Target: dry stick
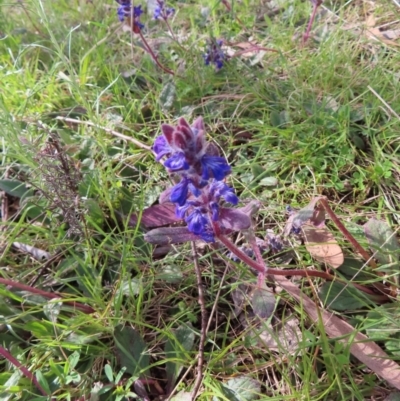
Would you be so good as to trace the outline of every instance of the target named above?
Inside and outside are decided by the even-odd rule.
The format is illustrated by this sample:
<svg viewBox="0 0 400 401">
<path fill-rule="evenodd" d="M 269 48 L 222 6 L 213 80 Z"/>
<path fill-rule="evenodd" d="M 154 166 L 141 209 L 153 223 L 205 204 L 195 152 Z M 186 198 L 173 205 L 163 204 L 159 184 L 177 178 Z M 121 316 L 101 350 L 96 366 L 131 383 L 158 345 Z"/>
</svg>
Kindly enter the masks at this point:
<svg viewBox="0 0 400 401">
<path fill-rule="evenodd" d="M 117 137 L 130 142 L 134 144 L 140 148 L 150 151 L 151 147 L 133 138 L 120 133 L 112 129 L 107 128 L 96 124 L 90 121 L 85 121 L 74 119 L 67 117 L 58 116 L 57 115 L 56 120 L 64 121 L 70 123 L 80 124 L 89 126 L 104 130 L 104 131 L 109 133 Z"/>
<path fill-rule="evenodd" d="M 319 271 L 312 270 L 290 269 L 281 270 L 268 268 L 268 275 L 277 276 L 291 276 L 312 277 L 316 277 L 323 278 L 327 280 L 339 282 L 344 284 L 348 284 L 347 282 L 336 277 L 328 273 Z M 235 246 L 228 238 L 222 235 L 219 235 L 218 238 L 228 249 L 242 260 L 242 261 L 262 274 L 265 272 L 264 267 L 249 257 Z M 353 286 L 363 292 L 370 295 L 374 295 L 377 302 L 384 302 L 389 300 L 388 295 L 378 295 L 370 289 L 364 286 L 360 285 L 356 283 L 352 283 Z"/>
<path fill-rule="evenodd" d="M 279 51 L 275 49 L 267 48 L 261 46 L 255 45 L 252 46 L 252 47 L 236 52 L 231 58 L 237 57 L 243 54 L 253 51 L 267 51 L 279 53 Z"/>
<path fill-rule="evenodd" d="M 5 349 L 1 346 L 0 347 L 0 354 L 21 371 L 21 373 L 29 379 L 36 387 L 40 392 L 41 394 L 45 396 L 49 396 L 49 395 L 43 388 L 39 383 L 33 374 L 25 367 L 15 358 Z"/>
<path fill-rule="evenodd" d="M 369 84 L 367 88 L 381 101 L 390 113 L 398 119 L 400 120 L 400 115 L 396 113 L 390 105 L 372 88 Z"/>
<path fill-rule="evenodd" d="M 8 279 L 0 278 L 0 284 L 4 284 L 4 285 L 20 289 L 21 290 L 26 291 L 43 296 L 43 297 L 51 299 L 56 299 L 62 298 L 62 294 L 56 294 L 52 293 L 25 285 Z M 66 301 L 65 304 L 70 305 L 78 309 L 87 314 L 94 313 L 95 311 L 92 307 L 73 301 Z"/>
<path fill-rule="evenodd" d="M 198 262 L 196 246 L 194 241 L 191 242 L 192 253 L 195 269 L 197 281 L 198 291 L 198 301 L 200 306 L 201 316 L 201 332 L 199 346 L 198 360 L 197 367 L 198 367 L 196 380 L 194 386 L 192 393 L 192 400 L 195 400 L 200 387 L 202 382 L 202 371 L 204 360 L 204 348 L 207 334 L 206 330 L 207 326 L 207 315 L 202 284 L 202 276 L 199 264 Z"/>
</svg>

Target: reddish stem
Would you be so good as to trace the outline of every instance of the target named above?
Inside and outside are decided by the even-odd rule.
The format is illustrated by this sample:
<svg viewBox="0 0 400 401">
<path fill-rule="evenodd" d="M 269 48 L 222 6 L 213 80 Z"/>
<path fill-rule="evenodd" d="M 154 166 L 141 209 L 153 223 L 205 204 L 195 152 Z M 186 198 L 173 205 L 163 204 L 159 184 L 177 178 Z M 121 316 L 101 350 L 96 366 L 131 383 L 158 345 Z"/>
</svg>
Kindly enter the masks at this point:
<svg viewBox="0 0 400 401">
<path fill-rule="evenodd" d="M 158 58 L 153 51 L 140 30 L 139 31 L 138 33 L 141 38 L 146 50 L 150 55 L 157 65 L 158 66 L 165 72 L 171 75 L 175 75 L 175 73 L 171 70 L 164 66 L 159 62 Z"/>
<path fill-rule="evenodd" d="M 314 2 L 313 0 L 313 11 L 308 24 L 307 29 L 304 35 L 303 36 L 303 43 L 304 45 L 310 36 L 310 33 L 319 5 L 323 3 L 321 2 L 323 1 L 317 0 Z"/>
<path fill-rule="evenodd" d="M 323 206 L 325 210 L 332 220 L 337 227 L 351 244 L 357 252 L 361 255 L 371 268 L 377 268 L 377 265 L 370 255 L 358 242 L 346 228 L 331 209 L 326 198 L 327 197 L 322 197 L 319 201 Z"/>
<path fill-rule="evenodd" d="M 287 276 L 315 277 L 323 278 L 331 281 L 335 280 L 346 285 L 351 284 L 328 273 L 314 270 L 290 269 L 281 270 L 268 268 L 267 272 L 268 275 Z M 222 235 L 219 235 L 218 238 L 228 249 L 238 257 L 245 263 L 256 270 L 261 274 L 264 274 L 265 268 L 261 265 L 249 257 L 239 249 L 226 237 Z M 388 297 L 385 295 L 380 296 L 370 289 L 366 287 L 356 283 L 351 283 L 354 287 L 365 293 L 379 297 L 379 301 L 387 301 Z"/>
<path fill-rule="evenodd" d="M 42 290 L 23 284 L 11 280 L 0 278 L 0 284 L 4 284 L 4 285 L 16 288 L 36 294 L 37 294 L 49 299 L 62 298 L 62 295 L 58 294 L 52 293 Z M 66 301 L 65 304 L 73 306 L 75 308 L 79 309 L 83 312 L 87 314 L 95 313 L 95 311 L 92 307 L 73 301 Z"/>
<path fill-rule="evenodd" d="M 49 395 L 42 387 L 37 380 L 34 375 L 15 358 L 4 348 L 0 345 L 0 354 L 21 371 L 25 377 L 26 376 L 33 383 L 40 392 L 41 394 L 45 396 L 49 396 Z"/>
</svg>

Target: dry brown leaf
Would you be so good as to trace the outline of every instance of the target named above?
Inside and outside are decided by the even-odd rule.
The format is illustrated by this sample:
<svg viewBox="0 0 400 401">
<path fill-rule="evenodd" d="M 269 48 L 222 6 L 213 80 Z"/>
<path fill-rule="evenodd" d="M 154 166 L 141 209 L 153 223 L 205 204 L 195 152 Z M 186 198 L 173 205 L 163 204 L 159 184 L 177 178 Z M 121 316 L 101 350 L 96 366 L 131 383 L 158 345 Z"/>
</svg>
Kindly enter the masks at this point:
<svg viewBox="0 0 400 401">
<path fill-rule="evenodd" d="M 400 38 L 400 29 L 394 29 L 396 30 L 391 30 L 381 31 L 382 36 L 386 38 L 387 39 L 392 40 L 396 40 Z"/>
<path fill-rule="evenodd" d="M 341 266 L 344 262 L 344 256 L 341 248 L 330 231 L 325 227 L 320 227 L 318 228 L 310 224 L 306 224 L 302 227 L 304 234 L 305 244 L 306 248 L 313 258 L 320 262 L 325 264 L 335 269 Z"/>
<path fill-rule="evenodd" d="M 365 22 L 365 23 L 367 27 L 374 27 L 376 24 L 376 19 L 374 15 L 372 14 L 370 14 L 367 18 Z"/>
<path fill-rule="evenodd" d="M 317 310 L 316 304 L 299 289 L 294 283 L 283 277 L 279 276 L 275 276 L 276 282 L 300 303 L 311 319 L 315 322 L 319 322 L 321 318 L 327 335 L 331 338 L 337 338 L 337 340 L 349 346 L 351 354 L 354 356 L 392 386 L 397 389 L 400 389 L 400 366 L 389 357 L 376 343 L 372 341 L 365 335 L 360 333 L 352 326 L 333 314 L 324 310 Z"/>
<path fill-rule="evenodd" d="M 366 35 L 371 38 L 378 39 L 379 41 L 388 45 L 396 46 L 400 46 L 400 44 L 399 44 L 393 40 L 387 39 L 383 30 L 383 32 L 378 29 L 380 28 L 368 28 L 366 31 Z"/>
</svg>

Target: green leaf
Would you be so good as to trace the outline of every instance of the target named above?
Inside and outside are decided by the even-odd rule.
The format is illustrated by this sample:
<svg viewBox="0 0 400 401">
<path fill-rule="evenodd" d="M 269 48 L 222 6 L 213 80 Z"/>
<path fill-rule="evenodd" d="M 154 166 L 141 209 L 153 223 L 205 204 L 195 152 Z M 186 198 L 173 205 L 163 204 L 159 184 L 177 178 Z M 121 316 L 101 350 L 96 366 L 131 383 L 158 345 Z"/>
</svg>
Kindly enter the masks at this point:
<svg viewBox="0 0 400 401">
<path fill-rule="evenodd" d="M 278 179 L 275 177 L 266 177 L 262 179 L 261 179 L 259 183 L 260 186 L 274 187 L 278 185 Z"/>
<path fill-rule="evenodd" d="M 177 265 L 166 265 L 161 271 L 156 274 L 156 278 L 172 284 L 180 282 L 183 278 L 183 274 L 179 266 Z"/>
<path fill-rule="evenodd" d="M 365 267 L 365 263 L 363 260 L 355 258 L 350 256 L 346 256 L 342 265 L 338 267 L 337 271 L 341 272 L 347 278 L 352 280 L 358 282 L 369 280 L 376 278 L 376 274 L 366 271 Z"/>
<path fill-rule="evenodd" d="M 33 192 L 32 189 L 28 188 L 24 183 L 18 180 L 14 180 L 4 179 L 0 181 L 0 190 L 4 191 L 5 192 L 9 195 L 20 198 L 28 192 L 30 191 Z"/>
<path fill-rule="evenodd" d="M 69 369 L 70 371 L 74 369 L 77 365 L 79 361 L 80 357 L 80 355 L 78 351 L 74 351 L 68 358 L 69 365 Z"/>
<path fill-rule="evenodd" d="M 246 376 L 241 376 L 236 378 L 230 379 L 225 385 L 230 391 L 234 393 L 235 397 L 235 400 L 242 401 L 252 401 L 258 399 L 260 395 L 261 389 L 261 384 L 256 380 L 250 377 Z"/>
<path fill-rule="evenodd" d="M 113 372 L 111 366 L 108 364 L 107 363 L 104 367 L 104 369 L 106 376 L 110 383 L 113 383 L 114 378 L 113 376 Z"/>
<path fill-rule="evenodd" d="M 132 279 L 123 281 L 117 291 L 118 296 L 122 295 L 129 296 L 138 295 L 142 286 L 142 285 L 139 279 L 134 278 Z"/>
<path fill-rule="evenodd" d="M 350 285 L 345 286 L 345 284 L 337 282 L 325 282 L 319 290 L 319 295 L 325 306 L 335 310 L 342 311 L 356 310 L 362 308 L 368 305 L 374 304 L 373 295 L 368 295 L 356 289 Z"/>
<path fill-rule="evenodd" d="M 166 364 L 166 369 L 168 385 L 167 393 L 172 389 L 174 384 L 182 369 L 184 363 L 187 358 L 187 353 L 192 350 L 194 342 L 194 333 L 191 327 L 182 325 L 176 329 L 176 330 L 168 339 L 165 346 L 165 353 L 167 361 Z"/>
<path fill-rule="evenodd" d="M 387 269 L 387 273 L 398 273 L 399 267 L 400 246 L 395 234 L 388 224 L 384 221 L 379 220 L 372 218 L 364 225 L 364 231 L 369 243 L 375 254 L 376 259 L 383 265 L 389 265 Z"/>
<path fill-rule="evenodd" d="M 259 287 L 254 290 L 252 297 L 252 307 L 255 314 L 262 319 L 268 319 L 272 314 L 275 308 L 275 298 L 271 290 L 264 284 L 260 289 Z"/>
<path fill-rule="evenodd" d="M 128 326 L 124 327 L 121 324 L 114 329 L 114 338 L 117 348 L 117 353 L 121 366 L 126 366 L 127 372 L 133 375 L 137 375 L 144 376 L 149 366 L 149 354 L 147 354 L 147 348 L 145 342 L 136 330 Z"/>
<path fill-rule="evenodd" d="M 255 180 L 257 180 L 257 178 L 263 174 L 264 174 L 265 170 L 262 166 L 256 163 L 253 163 L 251 166 L 252 173 L 254 177 Z"/>
<path fill-rule="evenodd" d="M 51 391 L 48 383 L 45 377 L 41 371 L 39 370 L 38 369 L 35 373 L 36 378 L 38 382 L 41 386 L 46 392 L 46 393 L 50 395 L 51 393 Z"/>
<path fill-rule="evenodd" d="M 175 84 L 171 81 L 170 81 L 166 83 L 161 92 L 158 100 L 160 105 L 163 110 L 169 110 L 173 105 L 176 95 L 176 91 Z"/>
<path fill-rule="evenodd" d="M 271 126 L 275 127 L 279 127 L 281 124 L 281 117 L 279 112 L 275 111 L 271 111 L 270 116 L 270 118 Z"/>
</svg>

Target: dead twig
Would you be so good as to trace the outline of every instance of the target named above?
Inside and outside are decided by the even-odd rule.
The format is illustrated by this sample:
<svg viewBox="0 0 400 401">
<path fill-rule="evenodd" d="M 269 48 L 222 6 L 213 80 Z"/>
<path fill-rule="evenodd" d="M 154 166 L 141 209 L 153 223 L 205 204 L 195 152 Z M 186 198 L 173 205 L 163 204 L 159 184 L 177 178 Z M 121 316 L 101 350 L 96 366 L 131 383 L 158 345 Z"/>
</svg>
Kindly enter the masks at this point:
<svg viewBox="0 0 400 401">
<path fill-rule="evenodd" d="M 100 129 L 117 137 L 130 142 L 134 144 L 140 148 L 150 151 L 151 147 L 133 138 L 120 133 L 112 129 L 105 127 L 101 126 L 90 121 L 84 121 L 70 118 L 66 117 L 58 116 L 57 115 L 56 120 L 64 121 L 68 123 L 80 124 Z"/>
</svg>

